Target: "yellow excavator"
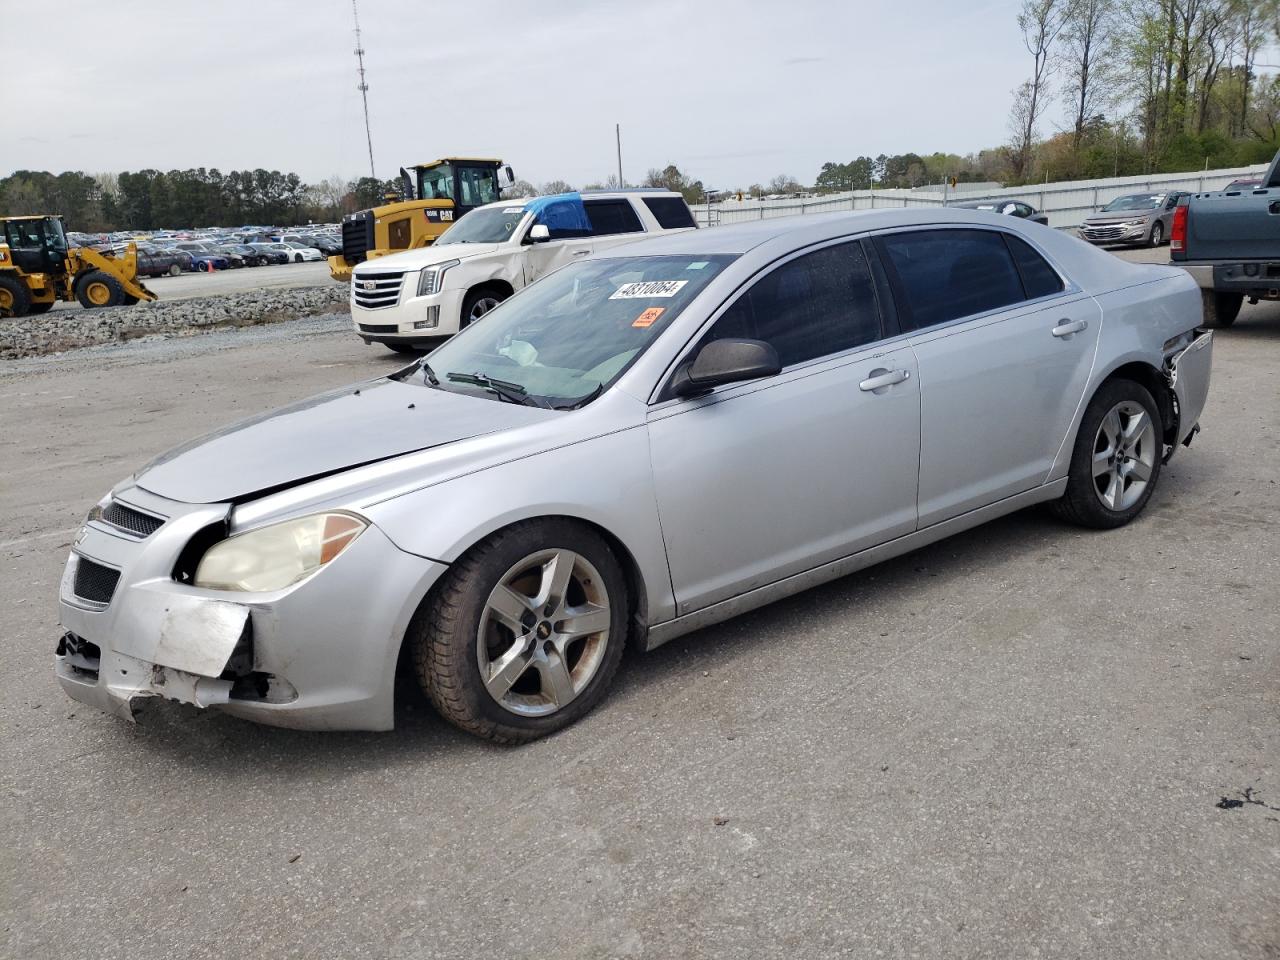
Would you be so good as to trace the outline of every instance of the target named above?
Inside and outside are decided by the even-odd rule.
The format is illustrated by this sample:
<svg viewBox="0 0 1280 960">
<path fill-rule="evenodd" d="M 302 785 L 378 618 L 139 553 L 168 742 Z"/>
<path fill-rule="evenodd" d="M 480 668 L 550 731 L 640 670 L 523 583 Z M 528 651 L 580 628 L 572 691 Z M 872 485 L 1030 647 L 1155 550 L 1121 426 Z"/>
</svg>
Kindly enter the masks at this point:
<svg viewBox="0 0 1280 960">
<path fill-rule="evenodd" d="M 498 159 L 452 157 L 400 169 L 400 197 L 390 193 L 386 204 L 347 215 L 342 222 L 342 253 L 328 258 L 331 275 L 338 282 L 349 282 L 354 267 L 367 259 L 429 245 L 458 218 L 475 207 L 500 200 L 502 190 L 514 182 L 513 170 Z"/>
<path fill-rule="evenodd" d="M 106 307 L 155 300 L 156 296 L 137 279 L 136 245 L 130 243 L 121 257 L 108 255 L 89 248 L 69 248 L 61 218 L 57 216 L 0 217 L 0 317 L 19 317 L 47 312 L 58 301 L 78 300 L 85 308 Z"/>
</svg>

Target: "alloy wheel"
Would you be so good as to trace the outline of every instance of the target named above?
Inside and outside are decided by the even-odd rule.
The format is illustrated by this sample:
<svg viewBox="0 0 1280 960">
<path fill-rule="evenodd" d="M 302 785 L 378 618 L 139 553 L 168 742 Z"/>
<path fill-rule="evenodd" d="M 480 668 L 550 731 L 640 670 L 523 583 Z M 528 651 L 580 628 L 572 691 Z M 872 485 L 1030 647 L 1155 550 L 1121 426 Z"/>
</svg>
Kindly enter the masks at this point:
<svg viewBox="0 0 1280 960">
<path fill-rule="evenodd" d="M 1113 511 L 1125 511 L 1140 500 L 1154 472 L 1158 448 L 1154 425 L 1146 409 L 1136 401 L 1126 400 L 1115 405 L 1102 420 L 1094 442 L 1092 469 L 1095 492 L 1104 506 Z"/>
<path fill-rule="evenodd" d="M 501 302 L 497 298 L 491 297 L 480 297 L 473 305 L 467 319 L 468 323 L 474 322 L 497 306 Z"/>
<path fill-rule="evenodd" d="M 543 716 L 557 712 L 578 697 L 592 681 L 604 660 L 610 637 L 610 598 L 602 576 L 584 556 L 566 549 L 548 549 L 530 555 L 508 569 L 491 592 L 480 617 L 476 647 L 481 679 L 489 695 L 506 711 L 525 717 Z"/>
</svg>

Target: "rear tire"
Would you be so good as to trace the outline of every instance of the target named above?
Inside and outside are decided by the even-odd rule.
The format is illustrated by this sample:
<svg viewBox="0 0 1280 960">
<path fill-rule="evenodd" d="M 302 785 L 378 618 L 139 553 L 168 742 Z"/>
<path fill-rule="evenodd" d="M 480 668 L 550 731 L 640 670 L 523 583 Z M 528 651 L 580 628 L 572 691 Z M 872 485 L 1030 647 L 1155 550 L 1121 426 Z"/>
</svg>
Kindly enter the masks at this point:
<svg viewBox="0 0 1280 960">
<path fill-rule="evenodd" d="M 7 274 L 0 274 L 0 317 L 22 317 L 29 313 L 32 305 L 28 289 L 17 277 Z"/>
<path fill-rule="evenodd" d="M 518 523 L 483 540 L 452 565 L 415 616 L 406 637 L 421 684 L 442 717 L 469 733 L 502 743 L 527 742 L 556 731 L 584 716 L 603 696 L 619 666 L 627 639 L 628 601 L 626 581 L 621 566 L 604 540 L 591 529 L 567 519 L 546 519 Z"/>
<path fill-rule="evenodd" d="M 181 265 L 175 262 L 176 263 L 171 264 L 167 271 L 169 276 L 174 277 L 179 276 L 183 271 Z"/>
<path fill-rule="evenodd" d="M 1235 323 L 1243 302 L 1243 294 L 1221 293 L 1210 290 L 1202 290 L 1203 309 L 1205 324 L 1213 328 L 1227 328 Z"/>
<path fill-rule="evenodd" d="M 101 270 L 93 270 L 81 277 L 75 284 L 76 297 L 83 307 L 90 309 L 116 306 L 123 303 L 126 295 L 123 286 L 116 277 Z"/>
<path fill-rule="evenodd" d="M 1127 524 L 1143 510 L 1154 491 L 1162 467 L 1164 426 L 1155 400 L 1143 386 L 1128 379 L 1116 379 L 1103 384 L 1090 402 L 1083 417 L 1073 450 L 1065 495 L 1050 505 L 1060 518 L 1074 524 L 1097 529 L 1110 529 Z"/>
</svg>

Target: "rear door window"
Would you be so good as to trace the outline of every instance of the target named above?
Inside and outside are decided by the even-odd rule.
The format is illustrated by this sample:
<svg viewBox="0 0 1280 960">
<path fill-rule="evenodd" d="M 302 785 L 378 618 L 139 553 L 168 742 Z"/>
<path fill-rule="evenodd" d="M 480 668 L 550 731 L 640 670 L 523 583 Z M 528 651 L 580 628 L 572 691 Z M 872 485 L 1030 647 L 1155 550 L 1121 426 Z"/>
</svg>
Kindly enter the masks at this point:
<svg viewBox="0 0 1280 960">
<path fill-rule="evenodd" d="M 1027 299 L 1035 299 L 1061 292 L 1066 288 L 1061 277 L 1040 254 L 1025 241 L 1012 235 L 1006 234 L 1005 239 L 1017 265 L 1024 287 Z"/>
<path fill-rule="evenodd" d="M 597 236 L 644 232 L 644 228 L 637 214 L 628 201 L 624 199 L 584 200 L 584 206 L 592 227 L 592 235 Z"/>
<path fill-rule="evenodd" d="M 895 296 L 904 330 L 918 330 L 1018 303 L 1026 298 L 1018 270 L 1001 233 L 994 231 L 963 229 L 959 230 L 925 230 L 883 235 L 876 241 L 889 268 L 896 277 Z"/>
</svg>

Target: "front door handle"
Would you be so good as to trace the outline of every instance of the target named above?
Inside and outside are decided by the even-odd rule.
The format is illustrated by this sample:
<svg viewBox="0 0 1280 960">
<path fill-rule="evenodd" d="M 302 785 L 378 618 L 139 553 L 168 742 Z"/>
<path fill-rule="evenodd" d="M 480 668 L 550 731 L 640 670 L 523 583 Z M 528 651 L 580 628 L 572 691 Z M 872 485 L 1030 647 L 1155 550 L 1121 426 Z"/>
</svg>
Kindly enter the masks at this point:
<svg viewBox="0 0 1280 960">
<path fill-rule="evenodd" d="M 875 392 L 896 384 L 906 381 L 910 375 L 909 370 L 887 370 L 883 368 L 878 368 L 871 371 L 871 376 L 859 383 L 859 390 L 866 392 Z"/>
<path fill-rule="evenodd" d="M 592 252 L 589 250 L 581 250 L 573 252 L 573 256 L 576 257 L 589 255 Z"/>
<path fill-rule="evenodd" d="M 1088 325 L 1087 320 L 1063 320 L 1059 325 L 1054 327 L 1051 332 L 1054 337 L 1065 339 L 1076 333 L 1080 332 L 1086 329 Z"/>
</svg>

